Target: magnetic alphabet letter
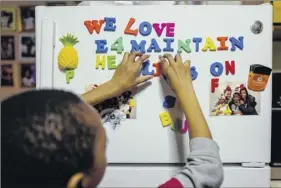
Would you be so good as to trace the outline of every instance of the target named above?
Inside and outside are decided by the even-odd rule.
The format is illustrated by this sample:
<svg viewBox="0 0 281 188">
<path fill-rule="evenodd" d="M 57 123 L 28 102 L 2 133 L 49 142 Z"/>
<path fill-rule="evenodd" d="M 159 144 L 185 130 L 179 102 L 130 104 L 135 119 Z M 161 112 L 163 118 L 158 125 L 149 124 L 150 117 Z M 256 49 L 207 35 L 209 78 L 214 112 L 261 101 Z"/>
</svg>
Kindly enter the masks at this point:
<svg viewBox="0 0 281 188">
<path fill-rule="evenodd" d="M 155 67 L 155 71 L 156 70 L 154 74 L 154 77 L 156 77 L 160 76 L 161 72 L 161 70 L 160 63 L 153 63 L 153 67 Z"/>
<path fill-rule="evenodd" d="M 121 54 L 122 53 L 124 49 L 123 43 L 123 39 L 124 38 L 120 37 L 111 45 L 111 51 L 117 51 L 118 54 Z"/>
<path fill-rule="evenodd" d="M 203 47 L 202 51 L 207 51 L 209 49 L 211 51 L 216 51 L 216 47 L 213 41 L 210 37 L 207 37 L 205 43 L 204 47 Z"/>
<path fill-rule="evenodd" d="M 182 48 L 185 52 L 190 53 L 191 52 L 190 45 L 191 40 L 189 39 L 185 40 L 185 42 L 183 42 L 183 41 L 179 39 L 178 42 L 178 48 L 177 52 L 180 53 L 182 53 Z"/>
<path fill-rule="evenodd" d="M 229 61 L 225 61 L 225 68 L 226 74 L 227 76 L 230 72 L 233 76 L 235 73 L 235 61 L 232 60 L 230 64 Z"/>
<path fill-rule="evenodd" d="M 174 26 L 175 28 L 175 23 L 167 23 L 166 28 L 166 36 L 169 37 L 174 37 L 174 28 L 175 30 Z"/>
<path fill-rule="evenodd" d="M 115 26 L 116 20 L 116 18 L 109 17 L 105 17 L 104 19 L 106 26 L 105 24 L 104 31 L 112 31 L 112 32 L 116 30 L 116 24 Z"/>
<path fill-rule="evenodd" d="M 211 81 L 211 92 L 214 93 L 215 91 L 215 87 L 216 89 L 219 85 L 219 78 L 212 78 Z"/>
<path fill-rule="evenodd" d="M 225 43 L 228 39 L 228 37 L 217 37 L 217 39 L 220 43 L 220 46 L 216 49 L 219 50 L 228 50 L 228 48 Z"/>
<path fill-rule="evenodd" d="M 167 127 L 168 126 L 172 123 L 170 115 L 168 112 L 162 112 L 160 115 L 160 119 L 163 126 L 163 127 Z"/>
<path fill-rule="evenodd" d="M 239 36 L 241 37 L 238 37 L 238 40 L 234 37 L 229 38 L 230 41 L 232 46 L 231 49 L 231 51 L 235 51 L 236 49 L 236 47 L 240 49 L 242 51 L 244 47 L 244 39 L 243 41 L 244 37 L 243 36 Z"/>
<path fill-rule="evenodd" d="M 174 107 L 176 102 L 176 98 L 172 96 L 168 95 L 169 96 L 166 96 L 163 103 L 163 107 L 166 108 L 173 108 Z"/>
<path fill-rule="evenodd" d="M 154 51 L 155 52 L 161 52 L 161 50 L 156 40 L 155 39 L 151 39 L 151 43 L 149 49 L 148 47 L 147 52 L 152 52 L 153 49 Z"/>
<path fill-rule="evenodd" d="M 189 121 L 185 120 L 183 126 L 182 128 L 181 126 L 180 132 L 184 134 L 185 133 L 188 131 L 188 126 L 189 128 L 188 123 L 188 122 Z"/>
<path fill-rule="evenodd" d="M 175 50 L 171 47 L 171 43 L 175 42 L 174 41 L 174 39 L 172 38 L 164 38 L 163 40 L 166 44 L 166 46 L 167 47 L 163 48 L 163 52 L 172 52 Z"/>
<path fill-rule="evenodd" d="M 87 29 L 90 34 L 94 34 L 93 33 L 95 30 L 97 34 L 99 34 L 102 26 L 104 22 L 104 20 L 91 20 L 93 21 L 89 20 L 85 20 L 87 21 L 84 21 L 84 25 L 85 25 Z"/>
<path fill-rule="evenodd" d="M 195 51 L 198 52 L 199 50 L 199 45 L 202 41 L 202 38 L 193 38 L 193 43 L 195 43 Z"/>
<path fill-rule="evenodd" d="M 106 55 L 97 55 L 96 58 L 96 69 L 99 69 L 100 65 L 104 71 L 105 68 L 106 58 Z"/>
<path fill-rule="evenodd" d="M 130 18 L 130 19 L 124 31 L 124 34 L 132 35 L 137 36 L 138 32 L 138 29 L 132 30 L 131 28 L 135 21 L 135 19 L 134 18 Z"/>
<path fill-rule="evenodd" d="M 142 36 L 146 36 L 150 35 L 151 31 L 152 31 L 152 27 L 150 23 L 148 22 L 142 22 L 139 27 L 139 31 Z"/>
<path fill-rule="evenodd" d="M 190 69 L 192 80 L 192 81 L 196 80 L 198 76 L 198 72 L 196 71 L 196 67 L 192 66 Z"/>
<path fill-rule="evenodd" d="M 171 129 L 176 132 L 178 132 L 181 128 L 182 120 L 180 118 L 176 118 L 174 121 L 173 123 L 172 121 Z"/>
<path fill-rule="evenodd" d="M 153 69 L 150 73 L 149 71 L 150 63 L 148 59 L 146 62 L 143 62 L 143 66 L 142 75 L 154 75 L 154 71 Z"/>
<path fill-rule="evenodd" d="M 222 64 L 218 62 L 214 62 L 210 67 L 210 73 L 213 75 L 211 76 L 218 77 L 222 74 L 223 70 L 223 65 Z"/>
<path fill-rule="evenodd" d="M 117 65 L 116 64 L 116 56 L 112 55 L 111 56 L 107 56 L 107 60 L 108 68 L 109 70 L 116 69 Z"/>
<path fill-rule="evenodd" d="M 67 84 L 69 84 L 71 79 L 74 78 L 74 70 L 66 70 L 65 72 L 66 76 L 66 80 Z"/>
<path fill-rule="evenodd" d="M 96 40 L 95 42 L 97 47 L 96 50 L 96 54 L 98 54 L 107 53 L 108 49 L 106 46 L 107 45 L 107 41 L 105 40 Z"/>
<path fill-rule="evenodd" d="M 160 37 L 161 37 L 163 31 L 166 26 L 166 23 L 162 23 L 160 28 L 160 24 L 159 23 L 155 23 L 152 25 L 155 31 L 159 38 Z"/>
<path fill-rule="evenodd" d="M 144 40 L 141 41 L 139 45 L 136 40 L 131 40 L 131 52 L 140 51 L 138 52 L 145 53 L 145 49 L 146 41 Z"/>
</svg>

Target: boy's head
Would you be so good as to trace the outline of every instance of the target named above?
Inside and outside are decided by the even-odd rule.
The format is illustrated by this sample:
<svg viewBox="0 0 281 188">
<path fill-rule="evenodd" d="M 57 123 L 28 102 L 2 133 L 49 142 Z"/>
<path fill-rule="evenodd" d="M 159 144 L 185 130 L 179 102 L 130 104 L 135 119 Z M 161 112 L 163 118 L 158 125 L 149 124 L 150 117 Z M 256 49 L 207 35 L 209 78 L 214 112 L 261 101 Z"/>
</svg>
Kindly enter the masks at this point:
<svg viewBox="0 0 281 188">
<path fill-rule="evenodd" d="M 34 90 L 14 96 L 2 101 L 1 139 L 2 153 L 2 183 L 3 187 L 65 187 L 70 177 L 74 174 L 81 171 L 88 171 L 91 175 L 90 181 L 91 185 L 96 186 L 100 181 L 104 173 L 106 165 L 105 150 L 106 138 L 104 129 L 101 123 L 99 114 L 90 106 L 85 103 L 77 96 L 69 92 L 57 90 Z"/>
</svg>

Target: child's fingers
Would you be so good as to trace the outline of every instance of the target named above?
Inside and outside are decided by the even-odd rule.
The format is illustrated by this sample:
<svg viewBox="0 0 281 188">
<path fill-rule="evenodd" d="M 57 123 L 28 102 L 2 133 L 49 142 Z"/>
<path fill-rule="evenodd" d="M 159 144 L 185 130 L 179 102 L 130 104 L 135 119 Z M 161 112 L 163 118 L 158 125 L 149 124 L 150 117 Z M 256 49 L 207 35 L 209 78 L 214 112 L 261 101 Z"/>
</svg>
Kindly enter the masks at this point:
<svg viewBox="0 0 281 188">
<path fill-rule="evenodd" d="M 184 65 L 185 67 L 190 68 L 191 61 L 190 60 L 186 60 L 184 63 Z"/>
<path fill-rule="evenodd" d="M 134 63 L 136 58 L 137 57 L 142 55 L 142 53 L 140 52 L 131 52 L 130 54 L 127 62 Z"/>
<path fill-rule="evenodd" d="M 180 54 L 178 52 L 175 56 L 175 61 L 178 62 L 182 62 L 182 58 Z"/>
<path fill-rule="evenodd" d="M 145 54 L 141 56 L 140 56 L 135 63 L 137 63 L 141 65 L 141 64 L 147 60 L 150 56 L 150 55 Z"/>
<path fill-rule="evenodd" d="M 164 58 L 168 59 L 170 65 L 173 65 L 171 64 L 175 63 L 175 61 L 172 55 L 170 54 L 165 53 L 163 56 Z"/>
<path fill-rule="evenodd" d="M 169 67 L 169 64 L 167 60 L 161 56 L 159 56 L 159 61 L 161 69 L 164 74 L 166 74 Z"/>
<path fill-rule="evenodd" d="M 126 63 L 128 60 L 129 56 L 129 52 L 125 52 L 123 56 L 123 58 L 122 63 Z"/>
</svg>

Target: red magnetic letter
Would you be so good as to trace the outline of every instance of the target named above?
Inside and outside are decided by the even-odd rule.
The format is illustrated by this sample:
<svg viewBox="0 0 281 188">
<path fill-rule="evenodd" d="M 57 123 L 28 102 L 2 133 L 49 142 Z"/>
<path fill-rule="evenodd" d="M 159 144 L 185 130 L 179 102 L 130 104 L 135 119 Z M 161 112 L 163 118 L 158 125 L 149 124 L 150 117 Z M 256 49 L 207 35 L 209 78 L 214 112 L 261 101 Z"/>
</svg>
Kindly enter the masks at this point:
<svg viewBox="0 0 281 188">
<path fill-rule="evenodd" d="M 228 40 L 228 37 L 217 37 L 217 39 L 220 43 L 220 47 L 217 48 L 217 50 L 228 50 L 228 48 L 225 44 L 226 40 Z"/>
<path fill-rule="evenodd" d="M 154 74 L 155 77 L 160 76 L 160 75 L 161 71 L 160 73 L 161 68 L 160 70 L 160 64 L 158 63 L 153 63 L 153 68 L 154 66 L 156 70 Z"/>
<path fill-rule="evenodd" d="M 235 61 L 232 60 L 230 65 L 229 61 L 225 61 L 225 65 L 226 75 L 230 74 L 228 73 L 230 72 L 233 76 L 235 73 Z"/>
<path fill-rule="evenodd" d="M 215 78 L 211 79 L 211 92 L 214 93 L 215 92 L 215 88 L 219 86 L 218 81 L 219 83 L 219 78 Z"/>
<path fill-rule="evenodd" d="M 139 29 L 131 30 L 131 26 L 134 24 L 135 20 L 134 18 L 130 18 L 130 19 L 124 31 L 125 35 L 126 34 L 137 36 L 138 30 Z"/>
<path fill-rule="evenodd" d="M 84 24 L 88 30 L 88 31 L 91 35 L 92 33 L 93 35 L 94 29 L 98 35 L 99 34 L 102 26 L 104 22 L 104 20 L 101 20 L 97 21 L 99 20 L 95 20 L 89 21 L 91 20 L 87 20 L 83 22 L 85 23 Z"/>
</svg>

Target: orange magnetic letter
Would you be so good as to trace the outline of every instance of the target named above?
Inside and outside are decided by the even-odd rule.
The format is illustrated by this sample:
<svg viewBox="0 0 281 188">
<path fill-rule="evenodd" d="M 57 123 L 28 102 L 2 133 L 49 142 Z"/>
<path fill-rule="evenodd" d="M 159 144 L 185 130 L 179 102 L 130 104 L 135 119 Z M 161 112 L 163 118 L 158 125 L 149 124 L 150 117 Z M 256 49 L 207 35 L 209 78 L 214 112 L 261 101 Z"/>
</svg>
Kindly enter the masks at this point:
<svg viewBox="0 0 281 188">
<path fill-rule="evenodd" d="M 228 50 L 228 48 L 225 44 L 225 43 L 228 39 L 228 37 L 217 37 L 217 39 L 220 43 L 220 47 L 217 48 L 217 50 Z"/>
<path fill-rule="evenodd" d="M 93 34 L 94 30 L 95 30 L 97 34 L 99 34 L 102 26 L 104 22 L 104 20 L 101 20 L 97 21 L 99 20 L 95 20 L 89 21 L 91 20 L 87 20 L 83 22 L 85 23 L 84 24 L 87 28 L 90 34 Z"/>
<path fill-rule="evenodd" d="M 124 31 L 125 35 L 126 34 L 137 36 L 138 30 L 139 29 L 131 30 L 131 26 L 134 24 L 135 20 L 134 18 L 130 18 L 130 19 Z"/>
<path fill-rule="evenodd" d="M 160 64 L 158 63 L 153 63 L 153 68 L 154 66 L 156 70 L 154 74 L 155 77 L 160 76 Z"/>
</svg>

